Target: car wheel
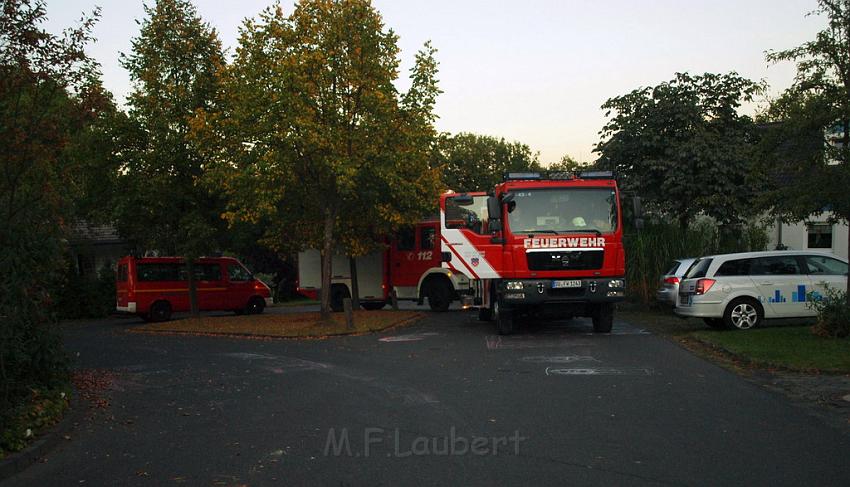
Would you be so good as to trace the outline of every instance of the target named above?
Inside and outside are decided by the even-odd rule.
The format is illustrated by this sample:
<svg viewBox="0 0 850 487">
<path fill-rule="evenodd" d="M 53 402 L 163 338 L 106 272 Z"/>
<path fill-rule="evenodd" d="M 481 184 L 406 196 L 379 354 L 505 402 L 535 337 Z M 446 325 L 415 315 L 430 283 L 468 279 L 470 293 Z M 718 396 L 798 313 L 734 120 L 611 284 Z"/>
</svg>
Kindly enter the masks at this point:
<svg viewBox="0 0 850 487">
<path fill-rule="evenodd" d="M 262 314 L 264 310 L 265 306 L 265 300 L 259 297 L 252 297 L 249 301 L 243 313 L 250 315 L 257 314 Z"/>
<path fill-rule="evenodd" d="M 171 317 L 172 312 L 170 304 L 166 301 L 156 301 L 151 307 L 148 315 L 149 321 L 154 322 L 159 322 L 168 321 Z"/>
<path fill-rule="evenodd" d="M 508 335 L 513 334 L 516 330 L 516 322 L 512 310 L 504 310 L 497 298 L 493 303 L 493 307 L 492 311 L 494 320 L 496 324 L 497 330 L 500 335 Z"/>
<path fill-rule="evenodd" d="M 724 313 L 723 321 L 724 325 L 728 328 L 744 330 L 753 328 L 759 325 L 763 319 L 763 312 L 759 303 L 753 299 L 749 298 L 737 298 L 728 305 Z"/>
<path fill-rule="evenodd" d="M 492 321 L 493 317 L 493 311 L 491 307 L 486 307 L 482 305 L 482 306 L 478 308 L 478 321 Z"/>
<path fill-rule="evenodd" d="M 428 287 L 426 295 L 428 299 L 430 308 L 433 311 L 442 312 L 447 311 L 452 300 L 452 290 L 449 283 L 444 280 L 434 280 Z"/>
<path fill-rule="evenodd" d="M 716 329 L 721 329 L 725 328 L 725 326 L 722 318 L 704 318 L 703 321 L 710 327 Z"/>
</svg>

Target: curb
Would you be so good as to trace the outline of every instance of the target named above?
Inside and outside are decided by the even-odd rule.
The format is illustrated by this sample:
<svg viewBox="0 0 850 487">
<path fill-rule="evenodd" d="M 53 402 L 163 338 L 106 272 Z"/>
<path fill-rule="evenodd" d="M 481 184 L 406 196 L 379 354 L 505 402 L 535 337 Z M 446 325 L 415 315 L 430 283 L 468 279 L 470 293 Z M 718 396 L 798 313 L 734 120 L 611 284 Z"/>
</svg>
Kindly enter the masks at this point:
<svg viewBox="0 0 850 487">
<path fill-rule="evenodd" d="M 0 460 L 0 482 L 21 472 L 54 449 L 63 439 L 63 438 L 83 417 L 84 409 L 80 403 L 79 395 L 72 388 L 72 396 L 69 401 L 69 405 L 60 421 L 49 429 L 30 445 L 21 451 L 10 454 L 6 459 Z"/>
</svg>

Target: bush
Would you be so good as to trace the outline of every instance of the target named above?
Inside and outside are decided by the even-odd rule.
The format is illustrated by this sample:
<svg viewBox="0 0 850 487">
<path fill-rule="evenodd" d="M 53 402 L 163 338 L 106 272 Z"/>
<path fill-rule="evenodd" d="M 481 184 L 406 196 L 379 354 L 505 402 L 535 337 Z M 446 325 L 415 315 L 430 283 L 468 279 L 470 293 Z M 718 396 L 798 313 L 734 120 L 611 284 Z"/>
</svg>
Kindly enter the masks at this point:
<svg viewBox="0 0 850 487">
<path fill-rule="evenodd" d="M 811 294 L 809 294 L 808 308 L 816 310 L 817 316 L 817 323 L 812 327 L 812 331 L 815 335 L 832 338 L 845 338 L 850 336 L 850 304 L 848 304 L 846 292 L 827 287 L 824 296 L 816 298 Z"/>
<path fill-rule="evenodd" d="M 72 265 L 68 265 L 63 285 L 57 295 L 54 307 L 57 317 L 61 319 L 101 318 L 109 315 L 115 308 L 116 291 L 114 270 L 106 266 L 100 270 L 97 277 L 85 276 L 79 276 L 75 271 Z"/>
<path fill-rule="evenodd" d="M 650 224 L 640 231 L 632 231 L 623 236 L 627 260 L 626 264 L 627 292 L 630 300 L 646 304 L 654 302 L 654 296 L 659 284 L 658 279 L 674 259 L 693 257 L 723 253 L 764 250 L 768 241 L 766 233 L 762 227 L 756 224 L 720 228 L 709 219 L 705 218 L 694 223 L 686 230 L 682 230 L 677 224 L 657 223 Z"/>
</svg>

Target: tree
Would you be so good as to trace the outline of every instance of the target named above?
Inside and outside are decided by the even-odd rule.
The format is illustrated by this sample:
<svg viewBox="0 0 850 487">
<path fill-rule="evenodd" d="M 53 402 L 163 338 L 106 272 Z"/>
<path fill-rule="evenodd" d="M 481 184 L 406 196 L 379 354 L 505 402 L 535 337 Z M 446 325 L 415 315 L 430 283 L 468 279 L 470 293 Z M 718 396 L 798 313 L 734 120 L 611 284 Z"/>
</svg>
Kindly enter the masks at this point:
<svg viewBox="0 0 850 487">
<path fill-rule="evenodd" d="M 192 3 L 187 0 L 157 0 L 154 7 L 145 7 L 147 18 L 143 21 L 139 35 L 132 40 L 132 53 L 121 56 L 122 64 L 129 72 L 135 88 L 128 98 L 129 119 L 122 134 L 114 217 L 121 234 L 149 249 L 182 255 L 186 258 L 192 315 L 198 312 L 193 263 L 196 258 L 221 247 L 224 225 L 221 215 L 224 207 L 221 199 L 201 183 L 205 170 L 204 161 L 189 136 L 191 120 L 197 110 L 214 111 L 218 84 L 217 72 L 224 64 L 221 44 L 214 29 L 202 21 Z"/>
<path fill-rule="evenodd" d="M 792 147 L 792 158 L 776 151 L 769 151 L 769 160 L 775 171 L 793 180 L 793 184 L 779 184 L 767 195 L 766 200 L 773 213 L 785 220 L 799 221 L 828 209 L 832 221 L 850 224 L 850 200 L 847 196 L 847 189 L 850 185 L 850 0 L 820 0 L 814 14 L 825 15 L 828 21 L 827 27 L 818 33 L 815 39 L 795 48 L 767 53 L 767 61 L 776 63 L 786 61 L 796 62 L 797 73 L 793 86 L 772 104 L 765 118 L 778 123 L 773 126 L 777 140 L 772 148 Z M 847 289 L 848 304 L 850 304 L 850 280 Z"/>
<path fill-rule="evenodd" d="M 458 192 L 471 191 L 485 191 L 492 188 L 503 179 L 505 172 L 541 171 L 543 168 L 539 161 L 539 154 L 531 151 L 528 145 L 518 142 L 510 142 L 490 136 L 467 133 L 461 133 L 456 135 L 442 134 L 437 145 L 434 165 L 441 168 L 444 175 L 444 181 L 448 188 Z"/>
<path fill-rule="evenodd" d="M 547 169 L 550 171 L 571 172 L 579 172 L 583 170 L 589 170 L 592 166 L 589 164 L 579 162 L 568 155 L 564 155 L 558 162 L 549 165 Z"/>
<path fill-rule="evenodd" d="M 714 217 L 721 224 L 737 223 L 749 213 L 755 193 L 754 179 L 751 170 L 756 132 L 753 120 L 738 113 L 740 106 L 762 91 L 763 85 L 743 78 L 735 73 L 692 76 L 686 73 L 677 73 L 674 79 L 654 87 L 642 87 L 622 96 L 611 98 L 602 105 L 610 119 L 600 132 L 602 140 L 593 151 L 600 153 L 597 167 L 618 171 L 624 190 L 636 192 L 643 197 L 649 207 L 675 218 L 683 229 L 699 213 Z"/>
<path fill-rule="evenodd" d="M 249 19 L 243 25 L 234 63 L 222 74 L 222 113 L 200 113 L 195 122 L 196 137 L 215 167 L 210 180 L 228 196 L 228 219 L 269 223 L 266 241 L 276 249 L 320 248 L 322 256 L 322 314 L 329 319 L 332 255 L 340 248 L 355 257 L 380 244 L 379 237 L 404 224 L 411 224 L 434 206 L 440 188 L 438 172 L 427 165 L 435 130 L 433 108 L 437 94 L 435 52 L 428 43 L 418 55 L 411 73 L 411 88 L 401 95 L 393 85 L 398 75 L 397 35 L 384 27 L 381 17 L 368 0 L 305 0 L 298 2 L 292 14 L 286 18 L 279 4 L 263 12 L 257 20 Z"/>
<path fill-rule="evenodd" d="M 101 88 L 97 64 L 85 55 L 84 48 L 91 39 L 91 29 L 99 14 L 98 10 L 80 20 L 80 26 L 66 30 L 64 36 L 58 37 L 42 29 L 40 25 L 46 20 L 44 2 L 39 0 L 4 0 L 0 12 L 0 137 L 4 141 L 0 155 L 0 267 L 4 274 L 0 286 L 0 427 L 6 433 L 9 418 L 16 413 L 14 406 L 32 390 L 46 389 L 68 382 L 68 365 L 53 318 L 47 311 L 64 269 L 64 252 L 69 220 L 73 217 L 74 193 L 79 160 L 69 156 L 68 147 L 85 134 L 111 105 L 110 97 Z M 6 447 L 6 438 L 0 438 L 0 451 Z"/>
</svg>

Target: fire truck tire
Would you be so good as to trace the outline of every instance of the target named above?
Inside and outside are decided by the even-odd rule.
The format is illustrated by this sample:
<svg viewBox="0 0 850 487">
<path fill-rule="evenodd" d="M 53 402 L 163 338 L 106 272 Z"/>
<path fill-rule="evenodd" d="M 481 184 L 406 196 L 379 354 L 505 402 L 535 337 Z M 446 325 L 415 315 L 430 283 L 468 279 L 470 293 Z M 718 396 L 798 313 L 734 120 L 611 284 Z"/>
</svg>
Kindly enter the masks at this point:
<svg viewBox="0 0 850 487">
<path fill-rule="evenodd" d="M 387 302 L 360 302 L 361 306 L 363 309 L 371 311 L 383 309 L 385 307 L 386 303 Z"/>
<path fill-rule="evenodd" d="M 432 278 L 425 291 L 425 295 L 428 299 L 429 304 L 431 311 L 442 312 L 447 311 L 451 303 L 453 290 L 449 282 L 444 279 L 434 279 Z"/>
<path fill-rule="evenodd" d="M 483 306 L 478 308 L 478 321 L 493 321 L 493 315 L 492 308 Z"/>
<path fill-rule="evenodd" d="M 170 320 L 172 312 L 170 304 L 166 301 L 158 301 L 151 305 L 148 317 L 150 322 L 161 322 Z"/>
<path fill-rule="evenodd" d="M 595 333 L 610 333 L 613 325 L 613 305 L 609 304 L 600 304 L 595 307 L 592 314 L 592 318 L 593 328 Z"/>
<path fill-rule="evenodd" d="M 250 299 L 244 311 L 245 314 L 262 314 L 264 310 L 265 306 L 265 301 L 263 298 L 255 296 Z"/>
<path fill-rule="evenodd" d="M 331 288 L 331 293 L 330 306 L 333 312 L 342 312 L 344 306 L 342 301 L 346 298 L 350 298 L 350 294 L 346 286 L 342 285 L 333 285 Z"/>
<path fill-rule="evenodd" d="M 503 310 L 501 304 L 498 300 L 494 300 L 492 312 L 493 312 L 493 318 L 496 324 L 497 330 L 500 335 L 508 335 L 513 334 L 516 330 L 516 321 L 512 311 L 508 310 Z"/>
</svg>

